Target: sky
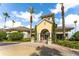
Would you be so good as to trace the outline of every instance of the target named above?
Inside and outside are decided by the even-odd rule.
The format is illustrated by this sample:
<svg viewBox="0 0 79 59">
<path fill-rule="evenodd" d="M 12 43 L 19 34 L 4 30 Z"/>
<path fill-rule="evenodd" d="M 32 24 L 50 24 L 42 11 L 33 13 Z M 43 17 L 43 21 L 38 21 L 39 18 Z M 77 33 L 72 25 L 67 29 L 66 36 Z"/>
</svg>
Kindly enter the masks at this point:
<svg viewBox="0 0 79 59">
<path fill-rule="evenodd" d="M 40 20 L 41 22 L 40 16 L 52 13 L 55 13 L 55 21 L 58 26 L 61 26 L 62 25 L 61 12 L 61 5 L 58 3 L 1 3 L 0 6 L 0 28 L 3 28 L 4 26 L 4 22 L 5 24 L 4 19 L 3 12 L 7 12 L 10 16 L 10 18 L 7 18 L 6 24 L 7 28 L 11 28 L 12 26 L 12 20 L 14 20 L 15 21 L 14 26 L 15 27 L 22 26 L 30 28 L 29 27 L 29 23 L 30 25 L 29 20 L 30 15 L 28 11 L 29 7 L 33 7 L 34 8 L 33 19 L 33 24 L 32 22 L 33 28 Z M 72 34 L 76 31 L 74 30 L 76 29 L 77 32 L 79 29 L 79 4 L 75 3 L 74 4 L 68 3 L 70 4 L 64 3 L 64 9 L 65 17 L 64 15 L 65 21 L 65 26 L 68 27 L 73 27 L 75 26 L 74 21 L 77 21 L 77 25 L 76 28 L 74 28 L 70 33 L 71 34 Z"/>
</svg>

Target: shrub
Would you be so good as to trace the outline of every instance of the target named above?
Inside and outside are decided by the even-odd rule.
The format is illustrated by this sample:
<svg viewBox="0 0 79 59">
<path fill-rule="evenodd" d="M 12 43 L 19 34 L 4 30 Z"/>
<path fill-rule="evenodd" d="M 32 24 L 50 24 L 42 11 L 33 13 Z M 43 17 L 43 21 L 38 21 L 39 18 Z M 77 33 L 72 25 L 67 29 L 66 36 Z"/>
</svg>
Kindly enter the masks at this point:
<svg viewBox="0 0 79 59">
<path fill-rule="evenodd" d="M 8 34 L 8 38 L 14 41 L 23 39 L 23 33 L 21 32 L 13 32 Z"/>
<path fill-rule="evenodd" d="M 58 39 L 57 44 L 68 47 L 73 48 L 79 49 L 79 41 L 75 41 L 63 40 L 59 40 Z"/>
<path fill-rule="evenodd" d="M 6 38 L 7 34 L 7 33 L 3 31 L 0 31 L 0 40 L 8 39 Z"/>
<path fill-rule="evenodd" d="M 29 38 L 25 38 L 20 41 L 24 42 L 31 42 L 31 39 Z"/>
<path fill-rule="evenodd" d="M 70 39 L 71 41 L 76 40 L 74 41 L 79 41 L 79 31 L 75 33 Z"/>
</svg>

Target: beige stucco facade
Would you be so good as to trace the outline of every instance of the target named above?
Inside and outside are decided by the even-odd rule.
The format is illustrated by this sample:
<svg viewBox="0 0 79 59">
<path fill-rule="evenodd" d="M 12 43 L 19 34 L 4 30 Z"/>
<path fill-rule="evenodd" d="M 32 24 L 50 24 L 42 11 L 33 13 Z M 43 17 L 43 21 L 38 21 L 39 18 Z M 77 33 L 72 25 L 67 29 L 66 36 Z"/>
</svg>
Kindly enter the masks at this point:
<svg viewBox="0 0 79 59">
<path fill-rule="evenodd" d="M 56 28 L 55 29 L 53 28 L 53 24 L 55 24 L 54 14 L 45 15 L 41 18 L 42 19 L 41 22 L 40 22 L 36 25 L 36 38 L 39 43 L 39 41 L 42 41 L 42 38 L 43 40 L 47 40 L 48 43 L 50 41 L 51 42 L 54 37 L 53 37 L 53 34 L 54 33 L 53 30 L 57 31 L 55 32 L 55 35 L 57 39 L 63 39 L 63 30 L 62 27 L 58 27 L 56 26 Z M 68 31 L 69 31 L 74 28 L 67 28 L 67 27 L 65 27 L 65 35 L 66 35 L 66 37 L 68 37 Z M 49 34 L 47 35 L 47 34 Z M 50 35 L 48 36 L 48 35 Z"/>
<path fill-rule="evenodd" d="M 40 35 L 42 30 L 45 29 L 49 31 L 50 35 L 51 38 L 52 25 L 53 24 L 45 20 L 44 20 L 38 24 L 37 27 L 37 38 L 39 42 L 40 40 Z"/>
</svg>

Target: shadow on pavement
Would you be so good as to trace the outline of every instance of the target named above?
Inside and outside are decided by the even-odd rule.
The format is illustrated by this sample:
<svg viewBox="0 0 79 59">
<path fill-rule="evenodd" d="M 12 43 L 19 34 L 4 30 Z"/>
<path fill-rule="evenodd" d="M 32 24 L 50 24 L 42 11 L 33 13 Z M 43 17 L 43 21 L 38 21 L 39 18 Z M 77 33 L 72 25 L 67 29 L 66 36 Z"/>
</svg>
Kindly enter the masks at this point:
<svg viewBox="0 0 79 59">
<path fill-rule="evenodd" d="M 44 46 L 40 47 L 39 46 L 35 49 L 40 52 L 38 53 L 40 54 L 34 53 L 29 56 L 62 56 L 60 52 L 58 50 L 49 48 L 49 47 Z"/>
<path fill-rule="evenodd" d="M 19 42 L 15 42 L 17 43 L 0 43 L 0 46 L 7 46 L 8 45 L 19 44 Z"/>
<path fill-rule="evenodd" d="M 79 56 L 79 51 L 71 51 L 74 53 L 78 56 Z"/>
</svg>

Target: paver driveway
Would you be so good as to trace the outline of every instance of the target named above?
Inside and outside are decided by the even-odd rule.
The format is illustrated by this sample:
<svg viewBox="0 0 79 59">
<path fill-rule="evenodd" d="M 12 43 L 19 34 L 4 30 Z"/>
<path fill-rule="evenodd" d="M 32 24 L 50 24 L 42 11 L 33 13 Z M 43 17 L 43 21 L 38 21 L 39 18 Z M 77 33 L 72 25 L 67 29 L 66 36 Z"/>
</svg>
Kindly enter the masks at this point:
<svg viewBox="0 0 79 59">
<path fill-rule="evenodd" d="M 40 43 L 31 43 L 27 42 L 29 43 L 26 42 L 24 43 L 0 43 L 0 55 L 3 56 L 78 56 L 79 54 L 79 50 L 69 48 L 61 46 L 54 44 L 48 45 Z"/>
</svg>

